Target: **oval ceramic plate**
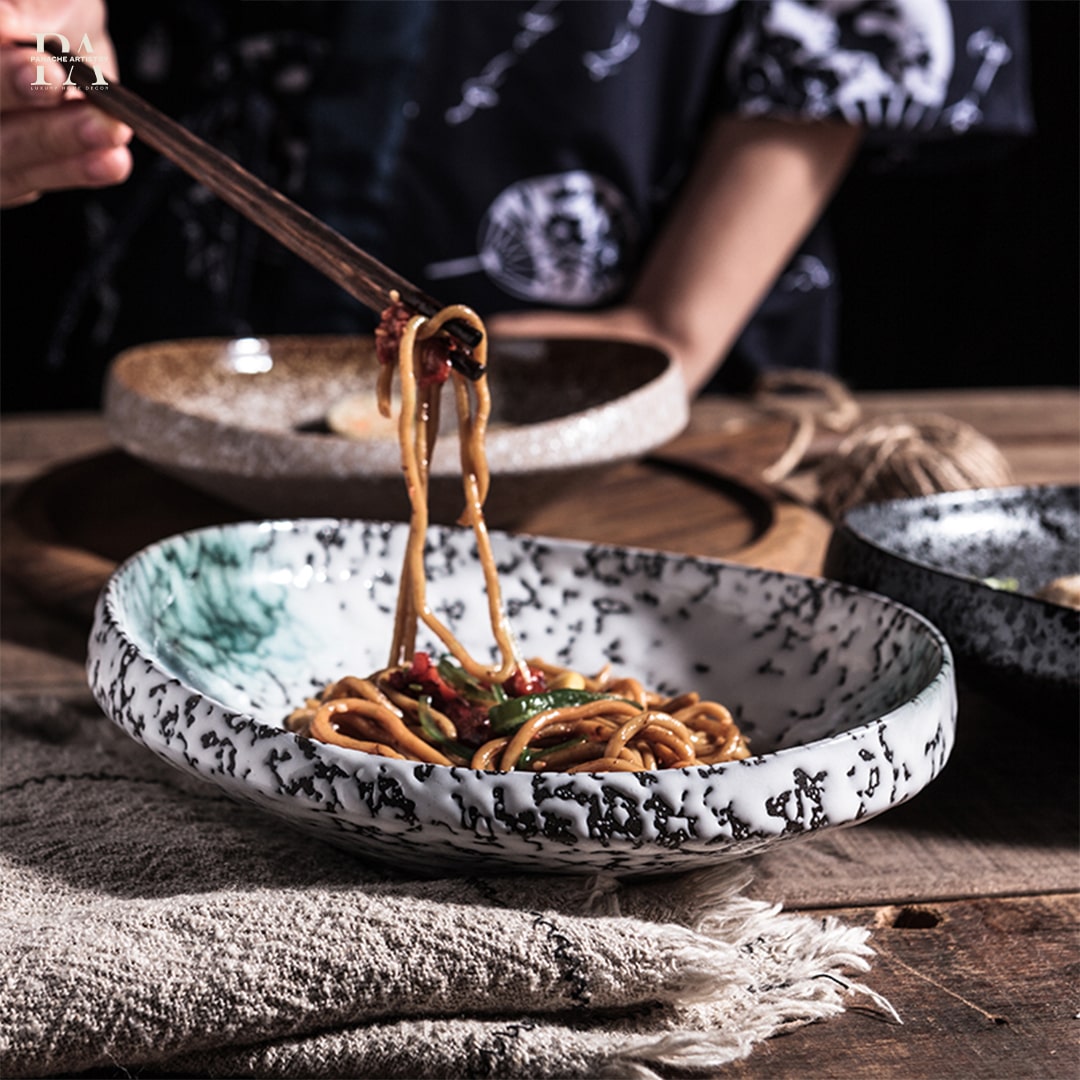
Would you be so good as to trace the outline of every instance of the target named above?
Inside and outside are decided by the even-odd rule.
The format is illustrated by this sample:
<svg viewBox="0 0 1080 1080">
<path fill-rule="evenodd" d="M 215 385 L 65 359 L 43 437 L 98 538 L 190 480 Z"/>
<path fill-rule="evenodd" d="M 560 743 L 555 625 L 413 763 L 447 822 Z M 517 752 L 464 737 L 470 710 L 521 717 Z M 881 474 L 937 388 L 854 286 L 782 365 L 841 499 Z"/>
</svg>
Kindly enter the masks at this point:
<svg viewBox="0 0 1080 1080">
<path fill-rule="evenodd" d="M 590 671 L 609 663 L 662 691 L 695 689 L 730 706 L 756 756 L 720 765 L 635 774 L 492 773 L 381 758 L 301 738 L 282 728 L 285 715 L 314 690 L 344 673 L 367 675 L 387 661 L 406 526 L 354 521 L 313 520 L 249 523 L 196 531 L 155 544 L 122 565 L 101 595 L 89 647 L 89 679 L 98 702 L 116 723 L 164 759 L 327 839 L 402 866 L 470 872 L 498 868 L 571 872 L 607 870 L 626 875 L 682 870 L 758 851 L 774 842 L 869 818 L 913 796 L 942 769 L 953 745 L 955 700 L 951 655 L 940 634 L 916 613 L 842 585 L 691 557 L 493 534 L 507 608 L 524 652 Z M 486 601 L 472 533 L 439 527 L 428 534 L 429 603 L 476 656 L 491 655 Z"/>
<path fill-rule="evenodd" d="M 1068 695 L 1074 703 L 1080 684 L 1080 611 L 1040 599 L 1035 594 L 1055 578 L 1080 573 L 1080 489 L 1075 486 L 1040 486 L 972 490 L 864 505 L 850 511 L 832 537 L 825 570 L 832 577 L 885 594 L 923 613 L 945 633 L 963 670 L 977 676 L 989 674 L 1025 692 L 1034 685 Z"/>
<path fill-rule="evenodd" d="M 300 336 L 267 338 L 177 340 L 138 346 L 118 356 L 106 379 L 104 410 L 111 437 L 130 454 L 202 490 L 261 516 L 345 516 L 407 520 L 409 515 L 396 429 L 377 414 L 374 393 L 378 365 L 370 337 Z M 486 442 L 494 482 L 486 511 L 490 523 L 504 526 L 598 468 L 642 455 L 676 436 L 688 423 L 688 402 L 681 376 L 665 354 L 644 345 L 600 341 L 493 339 L 488 362 L 493 417 Z M 463 506 L 456 440 L 445 439 L 431 462 L 431 520 L 446 523 L 456 522 Z M 328 419 L 338 416 L 358 437 L 346 437 L 330 429 Z M 443 427 L 455 424 L 452 395 L 445 394 Z"/>
</svg>

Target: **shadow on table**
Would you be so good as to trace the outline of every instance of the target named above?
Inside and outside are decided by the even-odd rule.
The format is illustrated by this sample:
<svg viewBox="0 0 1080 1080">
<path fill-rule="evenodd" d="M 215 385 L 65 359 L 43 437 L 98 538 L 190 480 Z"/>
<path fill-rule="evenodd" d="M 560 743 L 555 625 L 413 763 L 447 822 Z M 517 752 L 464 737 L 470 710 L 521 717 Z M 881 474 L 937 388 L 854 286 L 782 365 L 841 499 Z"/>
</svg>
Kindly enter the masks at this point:
<svg viewBox="0 0 1080 1080">
<path fill-rule="evenodd" d="M 1032 695 L 1011 695 L 998 686 L 974 686 L 961 679 L 956 744 L 944 772 L 916 798 L 866 826 L 905 830 L 912 833 L 953 833 L 975 840 L 990 839 L 1000 843 L 1076 848 L 1080 842 L 1080 771 L 1077 766 L 1080 743 L 1080 700 L 1067 709 L 1059 697 L 1045 699 Z"/>
</svg>

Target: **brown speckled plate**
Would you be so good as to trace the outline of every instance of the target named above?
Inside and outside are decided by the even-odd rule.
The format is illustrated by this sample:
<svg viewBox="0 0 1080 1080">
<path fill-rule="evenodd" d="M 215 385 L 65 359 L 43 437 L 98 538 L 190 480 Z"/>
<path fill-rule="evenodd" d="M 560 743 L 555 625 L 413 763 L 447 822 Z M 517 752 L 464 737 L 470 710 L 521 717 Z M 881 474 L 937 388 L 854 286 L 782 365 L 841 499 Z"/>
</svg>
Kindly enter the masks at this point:
<svg viewBox="0 0 1080 1080">
<path fill-rule="evenodd" d="M 377 365 L 370 337 L 317 336 L 237 339 L 195 339 L 153 343 L 128 350 L 115 359 L 106 382 L 105 415 L 112 438 L 130 454 L 208 493 L 264 517 L 319 516 L 401 519 L 408 514 L 396 434 L 375 422 L 363 438 L 348 438 L 331 430 L 327 416 L 346 399 L 373 391 Z M 494 482 L 486 513 L 493 526 L 511 526 L 525 507 L 534 508 L 575 478 L 616 462 L 638 457 L 676 436 L 688 422 L 688 406 L 680 374 L 662 352 L 642 345 L 597 341 L 516 339 L 492 341 L 489 365 L 493 413 L 487 444 Z M 456 439 L 443 440 L 432 464 L 431 505 L 434 522 L 454 521 L 462 507 Z"/>
</svg>

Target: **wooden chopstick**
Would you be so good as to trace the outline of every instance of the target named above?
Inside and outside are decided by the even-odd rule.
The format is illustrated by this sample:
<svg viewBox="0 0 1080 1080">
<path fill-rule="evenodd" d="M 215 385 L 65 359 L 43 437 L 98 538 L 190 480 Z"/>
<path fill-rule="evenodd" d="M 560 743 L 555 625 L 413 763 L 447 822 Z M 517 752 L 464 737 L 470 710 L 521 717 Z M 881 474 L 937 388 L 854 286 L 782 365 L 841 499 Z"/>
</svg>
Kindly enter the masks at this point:
<svg viewBox="0 0 1080 1080">
<path fill-rule="evenodd" d="M 70 71 L 70 80 L 87 94 L 88 101 L 129 126 L 139 137 L 284 246 L 379 315 L 393 302 L 392 291 L 407 309 L 429 317 L 441 310 L 441 304 L 236 162 L 120 84 L 97 85 L 92 68 L 68 56 L 59 61 Z M 472 326 L 456 319 L 446 322 L 444 331 L 470 350 L 478 346 L 482 335 Z M 453 349 L 450 358 L 455 369 L 473 381 L 484 375 L 484 368 L 469 352 Z"/>
</svg>

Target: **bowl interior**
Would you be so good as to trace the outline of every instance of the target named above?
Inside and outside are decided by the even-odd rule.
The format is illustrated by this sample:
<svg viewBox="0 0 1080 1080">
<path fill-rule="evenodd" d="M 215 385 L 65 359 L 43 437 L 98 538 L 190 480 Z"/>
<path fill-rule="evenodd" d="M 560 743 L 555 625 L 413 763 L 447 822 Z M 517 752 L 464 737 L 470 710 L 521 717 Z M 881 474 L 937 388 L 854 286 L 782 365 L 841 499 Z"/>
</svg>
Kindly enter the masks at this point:
<svg viewBox="0 0 1080 1080">
<path fill-rule="evenodd" d="M 851 510 L 845 523 L 851 530 L 888 552 L 943 572 L 973 579 L 980 587 L 988 580 L 1015 582 L 1020 593 L 1034 594 L 1056 577 L 1080 573 L 1080 488 L 1067 486 L 1038 487 L 972 491 L 868 505 Z"/>
<path fill-rule="evenodd" d="M 496 534 L 506 607 L 524 653 L 593 672 L 607 663 L 661 691 L 696 690 L 729 706 L 758 754 L 831 736 L 887 714 L 918 697 L 946 665 L 941 638 L 923 620 L 882 600 L 824 580 L 800 578 L 707 560 Z M 129 562 L 112 584 L 113 601 L 126 635 L 165 672 L 231 710 L 252 714 L 268 725 L 280 726 L 287 712 L 315 689 L 344 674 L 364 675 L 386 664 L 406 528 L 382 523 L 325 521 L 256 523 L 198 531 L 156 545 Z M 475 656 L 493 655 L 482 578 L 470 533 L 438 527 L 428 535 L 429 603 Z M 436 654 L 444 651 L 429 633 L 418 644 Z"/>
</svg>

